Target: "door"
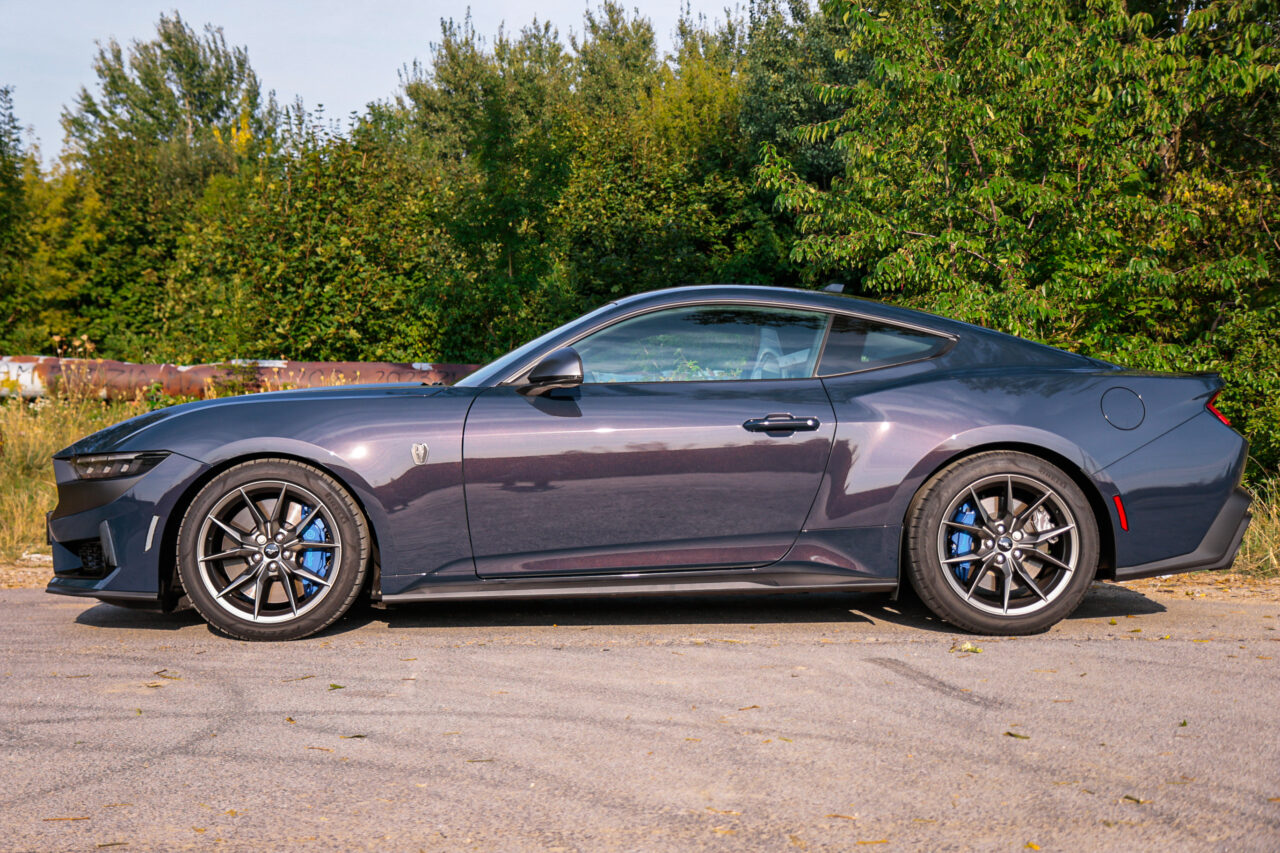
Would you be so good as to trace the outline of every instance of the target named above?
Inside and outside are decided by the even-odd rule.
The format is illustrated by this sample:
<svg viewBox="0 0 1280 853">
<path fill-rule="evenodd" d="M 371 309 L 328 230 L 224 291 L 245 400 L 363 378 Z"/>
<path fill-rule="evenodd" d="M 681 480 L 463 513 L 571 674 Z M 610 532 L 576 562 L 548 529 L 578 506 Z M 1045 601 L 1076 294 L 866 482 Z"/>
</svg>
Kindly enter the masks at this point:
<svg viewBox="0 0 1280 853">
<path fill-rule="evenodd" d="M 794 542 L 813 503 L 831 449 L 835 415 L 820 380 L 812 378 L 828 317 L 817 311 L 722 305 L 670 308 L 625 319 L 576 343 L 584 368 L 584 384 L 532 397 L 509 385 L 488 389 L 475 400 L 466 422 L 463 451 L 466 504 L 477 570 L 482 577 L 762 566 L 780 559 Z"/>
</svg>

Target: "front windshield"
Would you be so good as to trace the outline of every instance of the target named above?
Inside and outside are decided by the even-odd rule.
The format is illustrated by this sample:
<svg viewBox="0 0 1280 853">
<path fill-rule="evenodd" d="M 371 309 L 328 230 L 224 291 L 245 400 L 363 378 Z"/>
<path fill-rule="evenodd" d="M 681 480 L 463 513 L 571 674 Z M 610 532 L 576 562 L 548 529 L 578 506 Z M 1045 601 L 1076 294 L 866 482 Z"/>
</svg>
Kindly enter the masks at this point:
<svg viewBox="0 0 1280 853">
<path fill-rule="evenodd" d="M 582 326 L 589 326 L 601 314 L 613 308 L 618 303 L 612 302 L 557 328 L 511 351 L 455 383 L 458 387 L 481 387 L 491 385 L 503 378 L 525 360 L 546 346 L 553 340 Z"/>
</svg>

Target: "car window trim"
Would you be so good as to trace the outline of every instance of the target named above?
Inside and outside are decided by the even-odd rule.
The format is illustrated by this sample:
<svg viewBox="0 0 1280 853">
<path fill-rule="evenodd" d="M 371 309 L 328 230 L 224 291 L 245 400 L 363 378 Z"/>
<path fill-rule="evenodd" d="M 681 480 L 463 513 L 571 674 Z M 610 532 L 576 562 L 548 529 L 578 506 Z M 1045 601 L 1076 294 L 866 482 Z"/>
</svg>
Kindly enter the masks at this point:
<svg viewBox="0 0 1280 853">
<path fill-rule="evenodd" d="M 801 310 L 828 315 L 827 328 L 812 374 L 806 378 L 815 379 L 830 378 L 898 366 L 941 356 L 950 350 L 957 341 L 957 336 L 911 323 L 885 320 L 858 312 L 810 305 L 797 300 L 780 301 L 759 299 L 726 299 L 703 298 L 638 308 L 608 319 L 578 334 L 570 340 L 552 345 L 527 360 L 492 387 L 524 385 L 528 374 L 546 355 L 562 347 L 571 347 L 586 338 L 608 327 L 636 317 L 665 310 L 705 305 L 744 306 Z M 823 376 L 818 373 L 830 330 L 837 315 L 843 315 L 873 323 L 916 331 L 929 336 L 945 340 L 946 344 L 934 353 L 909 361 L 874 366 L 861 370 Z M 795 379 L 739 379 L 735 380 L 705 380 L 710 381 L 745 381 L 756 382 L 799 381 Z M 641 383 L 590 383 L 595 384 L 645 384 Z"/>
</svg>

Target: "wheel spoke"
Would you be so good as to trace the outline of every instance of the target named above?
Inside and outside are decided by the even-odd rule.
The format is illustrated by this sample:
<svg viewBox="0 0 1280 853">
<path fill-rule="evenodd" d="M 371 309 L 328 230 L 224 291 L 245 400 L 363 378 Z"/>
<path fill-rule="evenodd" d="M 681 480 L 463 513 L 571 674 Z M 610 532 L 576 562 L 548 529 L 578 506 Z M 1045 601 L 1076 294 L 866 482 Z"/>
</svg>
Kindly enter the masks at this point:
<svg viewBox="0 0 1280 853">
<path fill-rule="evenodd" d="M 1035 511 L 1047 500 L 1054 495 L 1052 491 L 1047 491 L 1024 509 L 1013 522 L 1013 528 L 1017 529 L 1026 522 Z"/>
<path fill-rule="evenodd" d="M 1075 529 L 1075 524 L 1067 524 L 1051 530 L 1036 533 L 1034 538 L 1030 540 L 1030 544 L 1042 544 L 1062 534 Z"/>
<path fill-rule="evenodd" d="M 198 562 L 206 562 L 240 556 L 244 556 L 252 553 L 252 549 L 245 547 L 238 547 L 212 555 L 204 556 L 198 558 Z"/>
<path fill-rule="evenodd" d="M 261 510 L 253 500 L 248 496 L 243 487 L 240 487 L 239 492 L 244 499 L 254 520 L 255 525 L 260 533 L 266 536 L 269 532 L 266 528 L 267 521 Z"/>
<path fill-rule="evenodd" d="M 987 535 L 987 531 L 980 527 L 955 521 L 943 521 L 945 525 L 952 527 L 981 538 Z"/>
<path fill-rule="evenodd" d="M 965 597 L 966 601 L 970 600 L 976 591 L 978 586 L 989 570 L 990 564 L 990 558 L 983 561 L 967 589 Z"/>
<path fill-rule="evenodd" d="M 299 520 L 289 531 L 291 535 L 300 540 L 303 533 L 317 517 L 317 510 L 309 509 L 304 506 L 302 510 L 305 514 Z"/>
<path fill-rule="evenodd" d="M 1044 552 L 1033 549 L 1026 556 L 1026 558 L 1041 560 L 1068 572 L 1074 572 L 1074 566 L 1068 564 Z"/>
<path fill-rule="evenodd" d="M 1020 562 L 1015 561 L 1013 565 L 1016 572 L 1022 583 L 1026 586 L 1042 601 L 1048 602 L 1048 598 L 1021 564 Z"/>
<path fill-rule="evenodd" d="M 985 506 L 971 485 L 968 490 L 973 499 L 977 510 L 985 526 L 991 526 L 992 520 L 987 512 Z"/>
<path fill-rule="evenodd" d="M 257 575 L 257 569 L 247 569 L 239 576 L 220 591 L 215 594 L 215 598 L 220 599 L 238 588 L 243 586 Z"/>
<path fill-rule="evenodd" d="M 300 539 L 292 542 L 285 546 L 285 551 L 302 552 L 312 550 L 333 550 L 339 547 L 337 543 L 321 542 L 314 542 Z"/>
<path fill-rule="evenodd" d="M 209 520 L 220 527 L 228 535 L 236 542 L 242 546 L 246 545 L 245 538 L 247 534 L 223 522 L 214 516 L 210 516 Z"/>
<path fill-rule="evenodd" d="M 284 506 L 288 487 L 287 484 L 281 487 L 280 493 L 270 515 L 269 520 L 273 525 L 279 526 L 281 521 L 281 513 Z"/>
<path fill-rule="evenodd" d="M 292 578 L 288 576 L 287 570 L 284 570 L 284 575 L 280 578 L 280 582 L 284 590 L 293 615 L 297 616 L 298 613 L 297 602 Z"/>
<path fill-rule="evenodd" d="M 1006 615 L 1008 614 L 1009 605 L 1012 582 L 1012 572 L 1007 570 L 1002 573 L 1003 601 L 1003 610 Z"/>
<path fill-rule="evenodd" d="M 1014 513 L 1013 509 L 1014 503 L 1014 497 L 1012 477 L 1007 475 L 1006 480 L 1005 511 L 1005 516 L 1009 517 L 1011 524 L 1014 517 Z"/>
<path fill-rule="evenodd" d="M 942 560 L 943 564 L 953 564 L 967 562 L 974 562 L 979 560 L 981 555 L 976 552 L 970 552 L 970 553 Z"/>
<path fill-rule="evenodd" d="M 261 605 L 271 582 L 270 576 L 264 569 L 258 573 L 255 584 L 255 590 L 253 614 L 255 621 L 259 618 L 260 614 Z"/>
<path fill-rule="evenodd" d="M 319 575 L 300 565 L 295 565 L 291 571 L 295 575 L 312 583 L 325 587 L 331 586 L 332 580 L 324 578 Z"/>
</svg>

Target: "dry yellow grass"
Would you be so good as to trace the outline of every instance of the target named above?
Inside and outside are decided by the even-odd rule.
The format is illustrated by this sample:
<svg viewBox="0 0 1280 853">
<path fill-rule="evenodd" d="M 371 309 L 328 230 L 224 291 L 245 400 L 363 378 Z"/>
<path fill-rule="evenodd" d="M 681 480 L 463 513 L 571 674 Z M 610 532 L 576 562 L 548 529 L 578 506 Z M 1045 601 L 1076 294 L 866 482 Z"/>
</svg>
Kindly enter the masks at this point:
<svg viewBox="0 0 1280 853">
<path fill-rule="evenodd" d="M 1253 485 L 1252 490 L 1255 498 L 1252 508 L 1253 518 L 1233 567 L 1234 571 L 1253 578 L 1272 578 L 1280 576 L 1280 478 L 1272 478 Z"/>
<path fill-rule="evenodd" d="M 150 408 L 144 400 L 104 402 L 90 396 L 47 398 L 31 404 L 10 398 L 0 403 L 0 557 L 12 562 L 25 553 L 47 553 L 43 516 L 57 504 L 50 459 L 53 453 L 87 434 L 143 412 Z M 1252 510 L 1254 518 L 1233 568 L 1235 572 L 1253 579 L 1280 577 L 1280 479 L 1273 478 L 1253 484 L 1255 499 Z"/>
<path fill-rule="evenodd" d="M 147 405 L 141 402 L 105 402 L 90 398 L 52 397 L 29 403 L 9 398 L 0 404 L 0 556 L 13 560 L 28 552 L 47 552 L 43 517 L 57 502 L 51 460 L 52 454 L 91 432 L 146 411 Z"/>
</svg>

